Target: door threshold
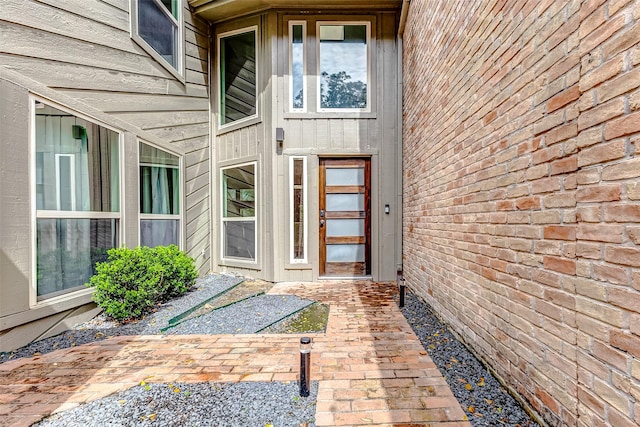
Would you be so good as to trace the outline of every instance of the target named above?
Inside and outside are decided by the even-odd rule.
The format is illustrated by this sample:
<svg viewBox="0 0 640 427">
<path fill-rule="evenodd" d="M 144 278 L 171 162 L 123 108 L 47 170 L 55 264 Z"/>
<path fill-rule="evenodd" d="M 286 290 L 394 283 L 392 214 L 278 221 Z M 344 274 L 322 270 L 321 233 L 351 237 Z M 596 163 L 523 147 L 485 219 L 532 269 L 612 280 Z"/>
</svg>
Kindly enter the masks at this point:
<svg viewBox="0 0 640 427">
<path fill-rule="evenodd" d="M 369 276 L 320 276 L 319 275 L 318 280 L 372 280 L 372 275 L 367 275 Z"/>
</svg>

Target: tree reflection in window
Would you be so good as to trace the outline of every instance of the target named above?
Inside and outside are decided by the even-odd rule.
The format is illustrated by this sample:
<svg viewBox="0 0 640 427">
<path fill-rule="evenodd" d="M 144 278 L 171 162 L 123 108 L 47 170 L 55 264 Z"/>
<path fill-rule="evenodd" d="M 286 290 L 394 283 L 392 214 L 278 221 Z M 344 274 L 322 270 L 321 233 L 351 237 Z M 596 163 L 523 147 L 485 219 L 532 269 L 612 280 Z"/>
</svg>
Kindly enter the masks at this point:
<svg viewBox="0 0 640 427">
<path fill-rule="evenodd" d="M 367 108 L 368 55 L 367 48 L 368 28 L 366 24 L 339 25 L 334 24 L 328 25 L 322 23 L 319 27 L 320 42 L 320 108 L 325 109 L 360 109 Z"/>
</svg>

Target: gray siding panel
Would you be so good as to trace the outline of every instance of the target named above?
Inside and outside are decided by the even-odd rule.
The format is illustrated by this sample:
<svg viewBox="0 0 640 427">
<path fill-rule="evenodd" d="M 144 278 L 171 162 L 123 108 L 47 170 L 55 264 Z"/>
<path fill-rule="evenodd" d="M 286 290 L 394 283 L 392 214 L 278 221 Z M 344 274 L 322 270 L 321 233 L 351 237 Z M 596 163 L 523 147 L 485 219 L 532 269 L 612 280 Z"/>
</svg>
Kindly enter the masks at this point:
<svg viewBox="0 0 640 427">
<path fill-rule="evenodd" d="M 56 309 L 29 310 L 29 279 L 32 263 L 29 245 L 22 244 L 20 248 L 8 248 L 16 241 L 31 242 L 28 173 L 28 109 L 27 95 L 30 90 L 90 116 L 99 117 L 102 122 L 126 131 L 125 152 L 134 158 L 136 151 L 129 145 L 137 143 L 138 138 L 185 156 L 184 230 L 187 252 L 195 257 L 199 271 L 204 274 L 210 270 L 209 226 L 210 174 L 209 162 L 210 118 L 209 109 L 208 24 L 190 15 L 187 1 L 183 1 L 185 15 L 185 84 L 179 81 L 129 36 L 129 0 L 3 0 L 0 11 L 0 67 L 10 70 L 22 88 L 3 82 L 0 87 L 3 109 L 2 120 L 16 120 L 12 125 L 2 124 L 1 162 L 8 162 L 13 154 L 7 151 L 19 146 L 21 155 L 8 165 L 2 164 L 2 174 L 19 167 L 12 179 L 20 181 L 13 186 L 1 186 L 1 191 L 0 294 L 0 335 L 8 333 L 9 328 L 52 315 Z M 137 194 L 126 199 L 124 217 L 128 244 L 136 241 L 129 236 L 137 236 Z M 36 333 L 41 334 L 48 324 L 56 324 L 60 319 L 43 320 L 45 326 L 20 328 L 27 336 Z M 60 310 L 68 310 L 88 302 L 86 296 L 60 305 Z M 135 180 L 126 177 L 126 188 L 129 193 L 137 191 Z M 19 199 L 23 212 L 18 212 L 12 207 Z M 22 333 L 14 330 L 13 335 L 18 336 Z"/>
</svg>

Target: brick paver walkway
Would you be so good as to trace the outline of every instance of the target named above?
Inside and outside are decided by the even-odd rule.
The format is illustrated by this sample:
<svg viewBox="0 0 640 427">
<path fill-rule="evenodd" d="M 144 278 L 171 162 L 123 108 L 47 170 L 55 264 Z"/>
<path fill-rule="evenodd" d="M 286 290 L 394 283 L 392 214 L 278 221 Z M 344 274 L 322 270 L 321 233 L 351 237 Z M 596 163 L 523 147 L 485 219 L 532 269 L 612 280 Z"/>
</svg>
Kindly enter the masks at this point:
<svg viewBox="0 0 640 427">
<path fill-rule="evenodd" d="M 320 381 L 316 417 L 317 426 L 356 426 L 360 425 L 470 427 L 462 409 L 394 302 L 395 284 L 345 281 L 307 284 L 278 284 L 269 293 L 292 294 L 330 304 L 330 314 L 326 334 L 304 334 L 314 337 L 311 378 Z M 185 336 L 149 336 L 119 337 L 31 358 L 24 358 L 0 364 L 0 426 L 27 426 L 47 415 L 130 388 L 144 380 L 149 383 L 179 382 L 296 381 L 299 362 L 299 335 L 189 335 Z"/>
</svg>

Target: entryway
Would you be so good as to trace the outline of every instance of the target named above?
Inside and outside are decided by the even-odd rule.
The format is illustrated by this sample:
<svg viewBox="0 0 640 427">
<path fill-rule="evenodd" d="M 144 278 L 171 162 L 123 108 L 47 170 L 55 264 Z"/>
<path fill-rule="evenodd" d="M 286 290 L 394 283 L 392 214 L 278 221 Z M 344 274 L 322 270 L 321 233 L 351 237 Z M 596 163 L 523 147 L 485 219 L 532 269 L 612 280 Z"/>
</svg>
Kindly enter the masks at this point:
<svg viewBox="0 0 640 427">
<path fill-rule="evenodd" d="M 371 274 L 370 261 L 370 179 L 370 158 L 321 158 L 319 172 L 319 219 L 320 263 L 319 270 L 320 276 L 339 277 L 363 277 Z"/>
</svg>

